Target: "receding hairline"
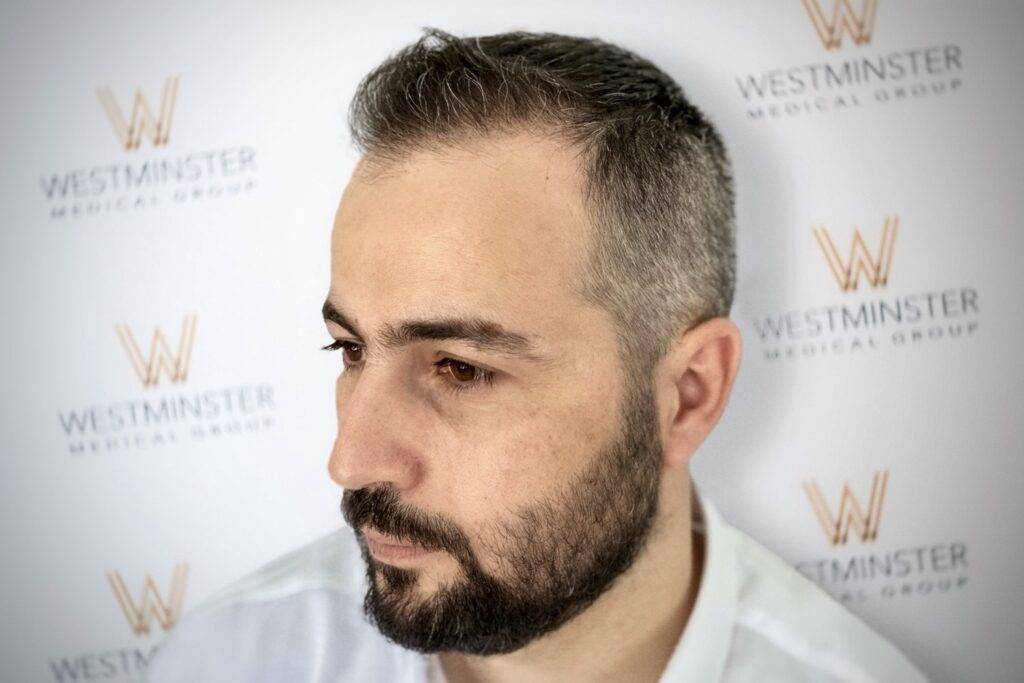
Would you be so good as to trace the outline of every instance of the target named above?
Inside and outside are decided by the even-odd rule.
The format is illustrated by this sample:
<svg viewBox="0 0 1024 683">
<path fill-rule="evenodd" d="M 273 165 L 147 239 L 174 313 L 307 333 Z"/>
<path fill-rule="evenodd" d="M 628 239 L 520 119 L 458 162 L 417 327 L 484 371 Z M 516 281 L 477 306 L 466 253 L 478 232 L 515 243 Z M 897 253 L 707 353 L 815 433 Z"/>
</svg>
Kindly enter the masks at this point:
<svg viewBox="0 0 1024 683">
<path fill-rule="evenodd" d="M 405 138 L 398 144 L 375 147 L 365 150 L 353 169 L 352 178 L 368 184 L 399 175 L 402 169 L 418 155 L 425 154 L 441 158 L 447 152 L 456 150 L 475 155 L 486 153 L 486 148 L 504 139 L 524 136 L 552 143 L 560 150 L 569 152 L 576 161 L 576 170 L 586 182 L 586 167 L 580 161 L 589 151 L 582 142 L 571 137 L 567 128 L 554 118 L 534 116 L 526 119 L 506 122 L 483 129 L 464 127 L 440 134 L 431 132 L 411 138 Z"/>
<path fill-rule="evenodd" d="M 520 31 L 492 35 L 458 36 L 425 26 L 423 36 L 389 57 L 363 78 L 349 107 L 349 129 L 357 150 L 396 159 L 412 146 L 455 144 L 465 131 L 486 132 L 540 118 L 583 147 L 586 154 L 580 173 L 583 202 L 594 242 L 579 285 L 588 301 L 608 311 L 629 333 L 620 336 L 621 346 L 644 358 L 638 370 L 646 372 L 671 344 L 683 322 L 689 325 L 712 315 L 728 315 L 735 287 L 735 197 L 728 154 L 716 128 L 670 75 L 649 59 L 625 47 L 594 37 Z"/>
</svg>

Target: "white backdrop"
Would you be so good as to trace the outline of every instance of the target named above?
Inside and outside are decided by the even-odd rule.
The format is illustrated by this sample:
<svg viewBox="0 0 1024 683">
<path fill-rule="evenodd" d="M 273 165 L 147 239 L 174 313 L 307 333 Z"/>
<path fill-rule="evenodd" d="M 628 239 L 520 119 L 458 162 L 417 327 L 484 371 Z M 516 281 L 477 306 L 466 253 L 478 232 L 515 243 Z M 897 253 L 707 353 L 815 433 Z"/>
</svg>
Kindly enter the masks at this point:
<svg viewBox="0 0 1024 683">
<path fill-rule="evenodd" d="M 360 77 L 430 25 L 463 35 L 522 29 L 599 36 L 640 52 L 671 73 L 720 129 L 734 161 L 738 198 L 739 283 L 733 316 L 744 333 L 744 358 L 729 409 L 694 461 L 695 476 L 726 517 L 816 580 L 904 650 L 936 681 L 1024 679 L 1021 573 L 1022 391 L 1020 276 L 1022 189 L 1021 3 L 809 0 L 626 3 L 591 0 L 554 3 L 237 3 L 6 3 L 0 11 L 2 249 L 3 375 L 2 542 L 3 681 L 132 680 L 179 615 L 223 584 L 343 523 L 325 465 L 334 434 L 333 387 L 339 360 L 316 350 L 328 340 L 319 313 L 329 280 L 328 241 L 333 212 L 356 157 L 345 135 L 345 109 Z M 159 125 L 135 137 L 117 126 L 137 116 Z M 846 541 L 825 532 L 831 517 Z"/>
</svg>

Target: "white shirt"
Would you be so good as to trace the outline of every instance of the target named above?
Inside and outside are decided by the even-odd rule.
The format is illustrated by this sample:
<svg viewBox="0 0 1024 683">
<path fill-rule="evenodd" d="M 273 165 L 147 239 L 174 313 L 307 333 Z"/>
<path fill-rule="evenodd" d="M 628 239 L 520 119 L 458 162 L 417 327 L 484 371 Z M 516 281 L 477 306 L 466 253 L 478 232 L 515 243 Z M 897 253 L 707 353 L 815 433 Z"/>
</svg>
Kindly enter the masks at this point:
<svg viewBox="0 0 1024 683">
<path fill-rule="evenodd" d="M 185 615 L 150 662 L 148 680 L 152 683 L 187 681 L 295 683 L 300 681 L 427 683 L 444 680 L 437 658 L 407 650 L 386 640 L 363 616 L 362 603 L 366 588 L 365 567 L 352 530 L 346 526 L 263 567 Z M 700 496 L 694 486 L 695 531 L 704 534 L 704 563 L 696 602 L 681 637 L 660 679 L 664 683 L 727 681 L 926 681 L 925 677 L 897 649 L 819 587 L 747 535 L 727 523 L 709 500 Z"/>
</svg>

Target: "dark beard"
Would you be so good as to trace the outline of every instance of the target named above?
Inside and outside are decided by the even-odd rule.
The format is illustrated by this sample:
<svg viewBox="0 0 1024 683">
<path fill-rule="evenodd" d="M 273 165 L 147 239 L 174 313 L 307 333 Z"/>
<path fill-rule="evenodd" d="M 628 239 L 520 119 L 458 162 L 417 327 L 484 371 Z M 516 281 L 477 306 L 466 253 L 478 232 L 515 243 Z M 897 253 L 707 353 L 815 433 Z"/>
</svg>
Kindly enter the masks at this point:
<svg viewBox="0 0 1024 683">
<path fill-rule="evenodd" d="M 343 514 L 356 533 L 367 569 L 369 587 L 364 602 L 364 611 L 385 637 L 404 647 L 426 653 L 449 651 L 486 655 L 512 652 L 569 621 L 593 603 L 633 563 L 646 542 L 657 508 L 661 453 L 653 396 L 647 388 L 631 382 L 624 400 L 626 410 L 617 439 L 597 454 L 590 466 L 556 494 L 517 512 L 513 521 L 502 524 L 495 536 L 501 545 L 492 549 L 502 566 L 501 579 L 484 572 L 471 549 L 468 537 L 452 522 L 403 505 L 390 484 L 344 492 L 342 503 Z M 425 599 L 415 594 L 416 572 L 374 561 L 359 529 L 366 524 L 384 533 L 453 555 L 464 574 Z"/>
</svg>

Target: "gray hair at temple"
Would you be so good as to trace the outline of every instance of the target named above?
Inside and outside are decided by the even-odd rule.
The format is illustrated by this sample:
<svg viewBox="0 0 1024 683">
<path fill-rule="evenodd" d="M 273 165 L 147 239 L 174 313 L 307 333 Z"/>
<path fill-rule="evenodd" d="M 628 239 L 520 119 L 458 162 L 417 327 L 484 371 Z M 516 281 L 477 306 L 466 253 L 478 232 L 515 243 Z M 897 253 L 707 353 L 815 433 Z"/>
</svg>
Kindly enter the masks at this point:
<svg viewBox="0 0 1024 683">
<path fill-rule="evenodd" d="M 720 135 L 671 77 L 637 54 L 598 39 L 520 31 L 480 37 L 458 37 L 434 28 L 424 28 L 422 38 L 400 50 L 363 78 L 349 107 L 350 136 L 370 166 L 381 167 L 414 151 L 458 145 L 461 138 L 505 131 L 548 131 L 577 146 L 582 160 L 584 202 L 593 232 L 578 286 L 583 299 L 608 311 L 614 321 L 626 369 L 646 379 L 680 332 L 709 318 L 729 315 L 735 286 L 734 197 L 729 159 Z"/>
</svg>

